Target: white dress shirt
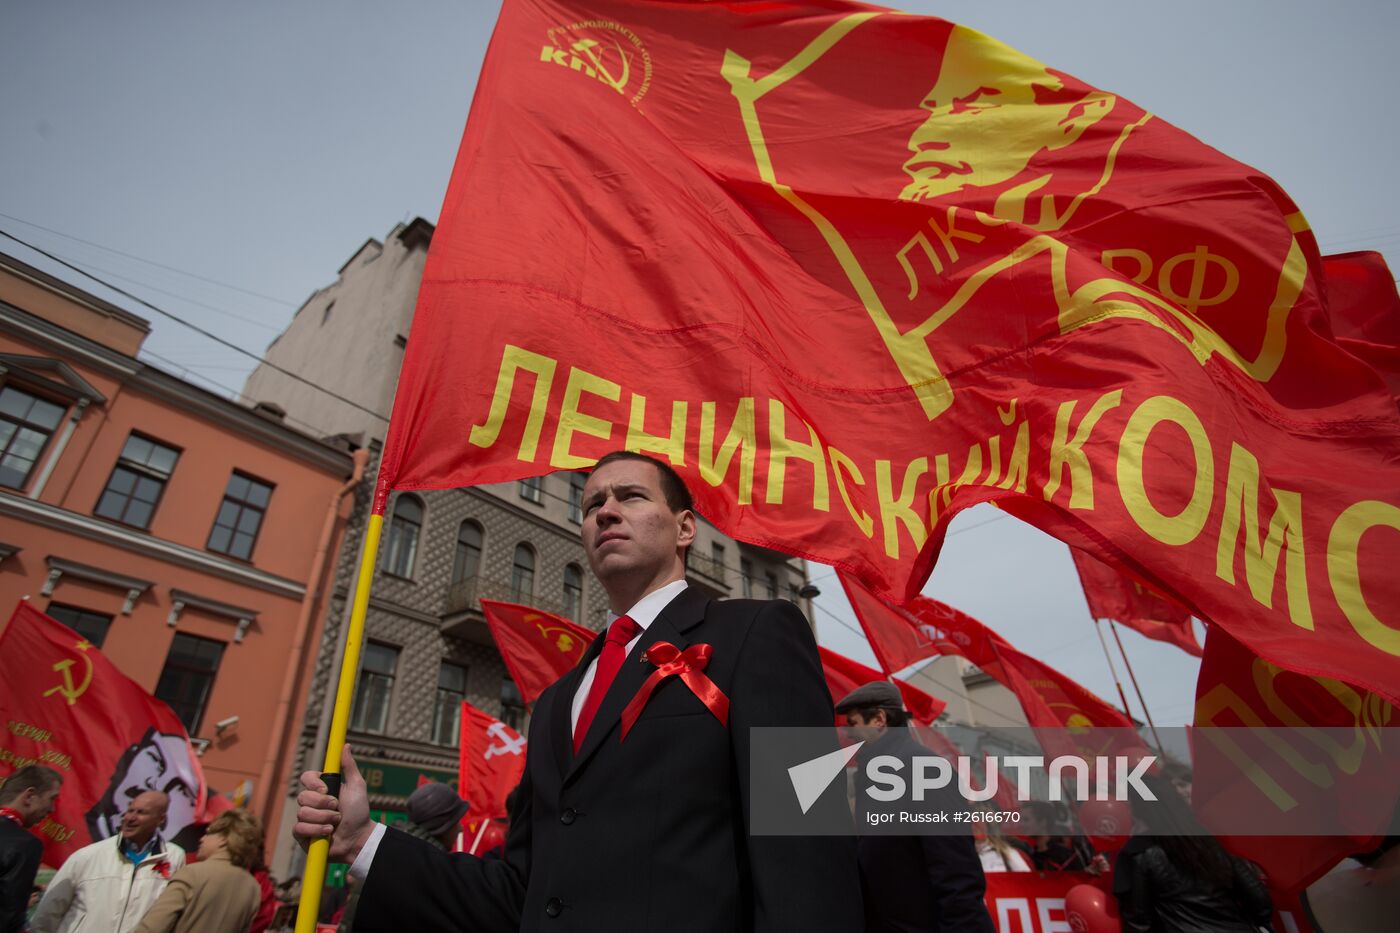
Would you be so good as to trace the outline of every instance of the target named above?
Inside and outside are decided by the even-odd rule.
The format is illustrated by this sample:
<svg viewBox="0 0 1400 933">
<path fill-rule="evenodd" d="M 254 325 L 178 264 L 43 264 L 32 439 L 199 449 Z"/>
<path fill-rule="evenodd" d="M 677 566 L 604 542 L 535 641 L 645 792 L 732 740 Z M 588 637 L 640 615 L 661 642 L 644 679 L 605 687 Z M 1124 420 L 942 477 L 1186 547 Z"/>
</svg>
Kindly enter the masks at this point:
<svg viewBox="0 0 1400 933">
<path fill-rule="evenodd" d="M 640 638 L 664 608 L 678 596 L 688 585 L 684 578 L 667 584 L 647 594 L 625 613 L 641 630 L 624 648 L 629 654 Z M 386 830 L 385 823 L 376 823 L 371 835 L 350 867 L 348 874 L 358 882 L 362 882 L 368 874 L 379 844 Z M 595 678 L 598 660 L 596 656 L 581 678 L 571 705 L 570 736 L 576 727 L 582 707 Z M 619 615 L 609 610 L 607 624 L 609 628 Z"/>
</svg>

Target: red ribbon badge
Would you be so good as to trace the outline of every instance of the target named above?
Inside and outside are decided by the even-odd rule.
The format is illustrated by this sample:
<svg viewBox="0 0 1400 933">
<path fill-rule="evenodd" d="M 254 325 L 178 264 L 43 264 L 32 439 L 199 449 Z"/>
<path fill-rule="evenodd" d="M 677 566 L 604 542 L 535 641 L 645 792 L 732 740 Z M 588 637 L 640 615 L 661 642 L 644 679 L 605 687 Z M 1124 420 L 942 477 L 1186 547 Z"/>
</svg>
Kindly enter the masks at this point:
<svg viewBox="0 0 1400 933">
<path fill-rule="evenodd" d="M 727 726 L 729 700 L 703 672 L 714 652 L 710 644 L 693 644 L 683 652 L 668 642 L 658 641 L 647 648 L 646 657 L 657 667 L 624 710 L 621 719 L 621 738 L 625 740 L 627 734 L 640 715 L 654 690 L 668 677 L 678 676 L 705 705 L 721 724 Z"/>
</svg>

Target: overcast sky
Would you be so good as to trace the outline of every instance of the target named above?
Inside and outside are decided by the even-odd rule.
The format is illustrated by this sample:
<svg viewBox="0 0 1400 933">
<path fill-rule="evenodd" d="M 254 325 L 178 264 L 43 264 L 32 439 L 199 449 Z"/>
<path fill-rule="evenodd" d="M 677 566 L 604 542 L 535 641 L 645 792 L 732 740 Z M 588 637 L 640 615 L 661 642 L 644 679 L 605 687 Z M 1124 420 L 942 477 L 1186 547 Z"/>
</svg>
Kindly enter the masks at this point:
<svg viewBox="0 0 1400 933">
<path fill-rule="evenodd" d="M 0 3 L 0 229 L 39 245 L 258 355 L 310 293 L 327 284 L 360 244 L 417 215 L 435 222 L 499 2 L 407 0 L 394 4 L 321 0 L 67 2 Z M 944 17 L 982 30 L 1056 68 L 1123 96 L 1278 180 L 1305 212 L 1327 253 L 1378 248 L 1400 269 L 1400 189 L 1395 182 L 1398 4 L 1391 2 L 1123 2 L 907 2 L 902 9 Z M 985 506 L 958 517 L 927 592 L 960 607 L 1111 700 L 1117 697 L 1065 548 L 1034 529 Z M 152 320 L 150 361 L 216 388 L 239 388 L 253 361 L 65 271 L 61 275 Z M 1190 717 L 1196 666 L 1181 650 L 1122 633 L 1158 724 L 1183 724 Z M 817 622 L 822 643 L 873 664 L 828 569 L 814 565 L 813 580 L 824 590 Z M 0 236 L 0 250 L 50 270 L 41 258 Z"/>
</svg>

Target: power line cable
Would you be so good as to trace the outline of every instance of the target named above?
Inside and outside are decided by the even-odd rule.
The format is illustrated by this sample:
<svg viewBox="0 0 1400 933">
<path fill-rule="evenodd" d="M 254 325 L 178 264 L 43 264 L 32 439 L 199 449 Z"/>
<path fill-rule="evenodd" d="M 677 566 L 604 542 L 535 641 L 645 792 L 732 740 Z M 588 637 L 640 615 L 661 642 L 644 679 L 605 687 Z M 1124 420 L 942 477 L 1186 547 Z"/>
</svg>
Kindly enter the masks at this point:
<svg viewBox="0 0 1400 933">
<path fill-rule="evenodd" d="M 186 374 L 180 378 L 196 378 L 218 389 L 231 394 L 235 400 L 243 401 L 248 398 L 240 392 L 214 380 L 184 365 L 162 356 L 143 347 L 140 352 L 141 356 L 148 357 Z M 284 420 L 299 427 L 312 436 L 327 437 L 332 433 L 322 428 L 308 423 L 290 415 L 284 415 Z"/>
<path fill-rule="evenodd" d="M 71 241 L 79 243 L 175 273 L 295 309 L 298 305 L 283 299 L 257 292 L 208 277 L 187 271 L 68 234 L 1 212 L 0 217 L 11 220 Z"/>
<path fill-rule="evenodd" d="M 86 272 L 90 270 L 123 281 L 138 285 L 150 290 L 203 308 L 241 322 L 275 331 L 282 330 L 276 325 L 271 325 L 257 319 L 244 316 L 181 294 L 162 289 L 147 282 L 119 274 L 88 263 L 71 260 Z"/>
<path fill-rule="evenodd" d="M 217 343 L 313 389 L 325 394 L 387 423 L 388 417 L 306 379 L 202 328 L 84 270 L 4 230 L 0 230 L 0 235 L 14 241 L 62 266 L 80 274 L 160 315 L 183 325 Z"/>
</svg>

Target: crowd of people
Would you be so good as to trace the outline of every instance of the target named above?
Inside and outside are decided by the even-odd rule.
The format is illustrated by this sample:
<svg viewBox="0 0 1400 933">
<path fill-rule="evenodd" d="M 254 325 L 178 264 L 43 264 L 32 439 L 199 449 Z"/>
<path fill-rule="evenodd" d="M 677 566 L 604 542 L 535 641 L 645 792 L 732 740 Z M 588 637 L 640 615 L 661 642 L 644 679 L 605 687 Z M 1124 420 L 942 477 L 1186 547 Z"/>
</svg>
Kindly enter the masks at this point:
<svg viewBox="0 0 1400 933">
<path fill-rule="evenodd" d="M 0 933 L 97 933 L 260 933 L 269 929 L 281 902 L 264 860 L 265 840 L 261 822 L 244 808 L 224 810 L 205 826 L 193 856 L 164 836 L 169 799 L 162 791 L 149 790 L 132 797 L 114 835 L 73 851 L 41 890 L 35 884 L 43 846 L 30 830 L 48 815 L 62 786 L 61 773 L 34 763 L 15 771 L 0 788 Z"/>
</svg>

